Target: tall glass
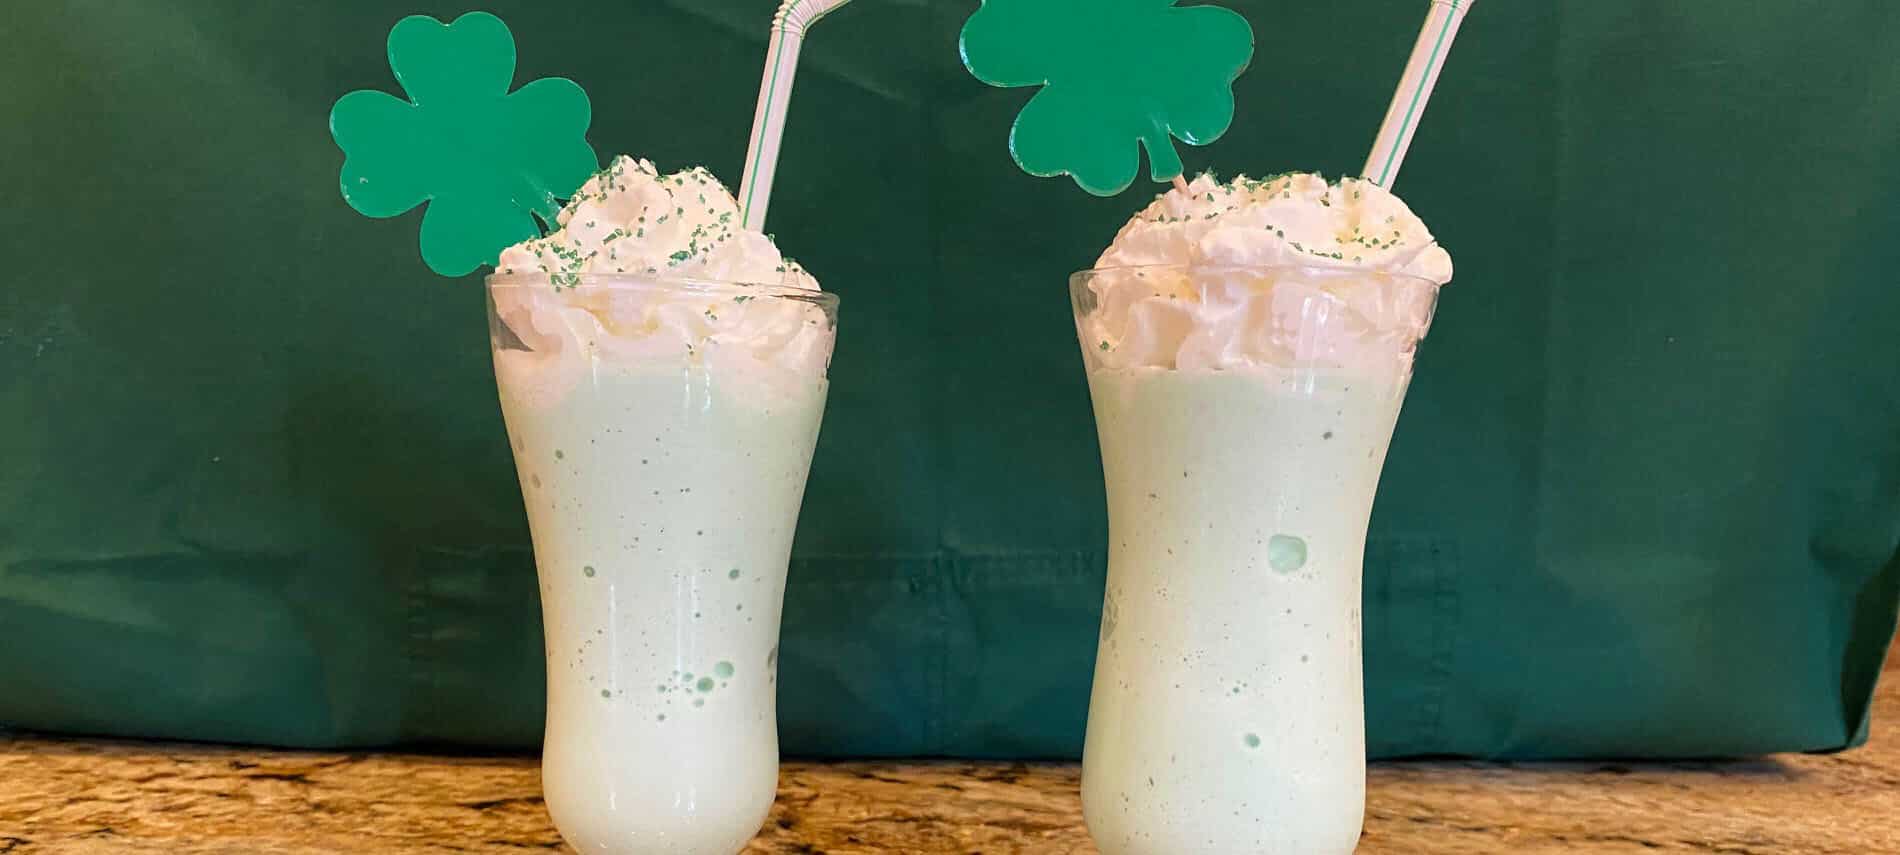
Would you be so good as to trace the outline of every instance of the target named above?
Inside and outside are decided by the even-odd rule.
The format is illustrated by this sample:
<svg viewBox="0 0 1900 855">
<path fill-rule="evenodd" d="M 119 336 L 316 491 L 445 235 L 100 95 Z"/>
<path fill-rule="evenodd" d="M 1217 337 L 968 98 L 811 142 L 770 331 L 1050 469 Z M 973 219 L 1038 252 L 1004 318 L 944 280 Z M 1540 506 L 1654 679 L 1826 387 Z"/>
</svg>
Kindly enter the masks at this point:
<svg viewBox="0 0 1900 855">
<path fill-rule="evenodd" d="M 707 853 L 739 851 L 761 826 L 776 793 L 775 679 L 781 607 L 790 549 L 827 391 L 826 371 L 835 334 L 836 297 L 821 292 L 781 287 L 627 276 L 489 276 L 493 352 L 500 396 L 532 533 L 545 627 L 548 697 L 542 773 L 547 806 L 562 836 L 583 853 Z"/>
<path fill-rule="evenodd" d="M 1084 751 L 1083 802 L 1088 830 L 1106 855 L 1183 855 L 1187 853 L 1349 853 L 1362 829 L 1365 773 L 1360 607 L 1363 548 L 1379 473 L 1411 373 L 1414 348 L 1429 325 L 1438 287 L 1428 280 L 1396 275 L 1306 267 L 1198 268 L 1157 266 L 1080 272 L 1070 282 L 1101 447 L 1109 514 L 1108 580 Z"/>
</svg>

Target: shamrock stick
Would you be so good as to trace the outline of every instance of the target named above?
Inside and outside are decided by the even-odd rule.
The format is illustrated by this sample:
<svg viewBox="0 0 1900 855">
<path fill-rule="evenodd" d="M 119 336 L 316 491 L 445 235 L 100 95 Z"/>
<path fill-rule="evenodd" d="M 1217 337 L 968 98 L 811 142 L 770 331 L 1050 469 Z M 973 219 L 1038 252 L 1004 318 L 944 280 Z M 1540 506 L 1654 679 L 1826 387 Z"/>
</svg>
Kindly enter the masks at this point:
<svg viewBox="0 0 1900 855">
<path fill-rule="evenodd" d="M 1086 192 L 1106 196 L 1123 192 L 1136 180 L 1145 151 L 1152 181 L 1169 182 L 1184 171 L 1175 142 L 1205 146 L 1229 128 L 1234 115 L 1233 83 L 1251 61 L 1254 51 L 1253 32 L 1246 19 L 1231 10 L 1208 4 L 1177 6 L 1178 0 L 1119 0 L 1110 3 L 1081 0 L 983 0 L 966 22 L 958 40 L 965 67 L 978 79 L 993 86 L 1037 88 L 1018 113 L 1008 135 L 1009 150 L 1017 165 L 1033 177 L 1068 175 Z"/>
<path fill-rule="evenodd" d="M 1185 194 L 1189 192 L 1189 186 L 1183 175 L 1177 173 L 1171 180 L 1173 188 Z"/>
<path fill-rule="evenodd" d="M 797 63 L 806 28 L 850 0 L 784 0 L 774 17 L 743 177 L 739 193 L 742 227 L 762 231 L 769 202 Z"/>
<path fill-rule="evenodd" d="M 1432 0 L 1429 11 L 1361 175 L 1376 185 L 1389 189 L 1393 184 L 1457 31 L 1474 0 Z"/>
<path fill-rule="evenodd" d="M 419 14 L 401 19 L 387 35 L 387 58 L 406 99 L 377 90 L 355 90 L 336 101 L 330 113 L 331 135 L 346 156 L 339 177 L 341 193 L 350 207 L 371 218 L 392 218 L 426 203 L 419 234 L 420 254 L 429 268 L 442 276 L 459 277 L 495 261 L 507 246 L 542 235 L 536 217 L 552 229 L 561 206 L 598 168 L 597 156 L 584 137 L 592 119 L 591 103 L 578 84 L 564 78 L 542 78 L 510 91 L 517 58 L 515 37 L 501 20 L 485 12 L 469 12 L 448 23 Z"/>
</svg>

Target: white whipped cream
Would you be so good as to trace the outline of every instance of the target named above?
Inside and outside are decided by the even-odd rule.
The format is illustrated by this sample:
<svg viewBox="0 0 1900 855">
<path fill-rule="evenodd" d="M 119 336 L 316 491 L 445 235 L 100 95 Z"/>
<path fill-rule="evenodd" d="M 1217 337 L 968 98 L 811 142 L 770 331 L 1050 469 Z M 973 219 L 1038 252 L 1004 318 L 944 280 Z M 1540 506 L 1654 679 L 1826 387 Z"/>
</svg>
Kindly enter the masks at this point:
<svg viewBox="0 0 1900 855">
<path fill-rule="evenodd" d="M 1409 371 L 1411 351 L 1429 326 L 1436 288 L 1452 279 L 1451 258 L 1404 203 L 1382 187 L 1354 178 L 1331 184 L 1317 175 L 1297 173 L 1261 180 L 1238 177 L 1224 184 L 1204 173 L 1183 190 L 1169 190 L 1130 220 L 1100 258 L 1088 286 L 1098 307 L 1077 320 L 1091 368 L 1153 368 L 1207 370 L 1324 364 L 1348 372 Z"/>
<path fill-rule="evenodd" d="M 818 289 L 818 283 L 795 262 L 785 259 L 768 236 L 741 228 L 739 205 L 723 185 L 701 166 L 662 176 L 650 161 L 621 155 L 584 184 L 556 218 L 560 229 L 548 236 L 522 242 L 503 251 L 496 269 L 499 274 L 536 273 L 561 274 L 639 274 Z"/>
<path fill-rule="evenodd" d="M 702 167 L 662 176 L 650 162 L 622 155 L 584 184 L 558 215 L 556 232 L 506 248 L 499 259 L 493 294 L 498 317 L 527 348 L 500 350 L 496 363 L 515 389 L 540 402 L 556 401 L 590 372 L 694 365 L 748 395 L 766 395 L 775 386 L 824 377 L 835 333 L 821 307 L 781 295 L 818 291 L 818 282 L 795 262 L 783 257 L 769 236 L 742 228 L 738 205 L 726 188 Z M 607 283 L 592 276 L 617 276 Z"/>
</svg>

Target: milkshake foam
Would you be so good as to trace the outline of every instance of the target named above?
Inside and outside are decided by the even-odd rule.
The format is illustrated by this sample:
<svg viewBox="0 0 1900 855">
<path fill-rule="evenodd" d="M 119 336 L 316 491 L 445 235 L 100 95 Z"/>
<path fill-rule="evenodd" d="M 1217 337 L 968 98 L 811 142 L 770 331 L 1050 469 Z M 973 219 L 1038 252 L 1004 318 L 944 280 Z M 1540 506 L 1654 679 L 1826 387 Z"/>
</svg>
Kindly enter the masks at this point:
<svg viewBox="0 0 1900 855">
<path fill-rule="evenodd" d="M 1239 177 L 1225 184 L 1204 173 L 1182 190 L 1169 190 L 1132 218 L 1098 260 L 1089 287 L 1101 308 L 1080 319 L 1091 370 L 1147 367 L 1180 370 L 1217 370 L 1247 367 L 1284 369 L 1321 360 L 1347 371 L 1386 372 L 1391 354 L 1407 354 L 1429 325 L 1433 293 L 1361 287 L 1368 273 L 1421 279 L 1442 285 L 1452 278 L 1451 260 L 1419 219 L 1394 195 L 1372 183 L 1350 178 L 1332 184 L 1313 174 L 1295 173 L 1258 180 Z"/>
<path fill-rule="evenodd" d="M 649 161 L 620 156 L 585 184 L 557 217 L 557 232 L 510 247 L 502 253 L 493 282 L 517 287 L 491 290 L 497 317 L 526 347 L 497 354 L 502 378 L 528 401 L 552 403 L 599 365 L 693 365 L 741 396 L 764 399 L 825 376 L 834 336 L 830 317 L 816 301 L 765 299 L 775 295 L 821 294 L 817 281 L 794 261 L 783 257 L 768 235 L 740 228 L 738 206 L 725 187 L 701 167 L 661 176 Z M 672 284 L 667 289 L 599 287 L 607 282 Z M 732 290 L 731 284 L 751 285 L 753 290 Z"/>
</svg>

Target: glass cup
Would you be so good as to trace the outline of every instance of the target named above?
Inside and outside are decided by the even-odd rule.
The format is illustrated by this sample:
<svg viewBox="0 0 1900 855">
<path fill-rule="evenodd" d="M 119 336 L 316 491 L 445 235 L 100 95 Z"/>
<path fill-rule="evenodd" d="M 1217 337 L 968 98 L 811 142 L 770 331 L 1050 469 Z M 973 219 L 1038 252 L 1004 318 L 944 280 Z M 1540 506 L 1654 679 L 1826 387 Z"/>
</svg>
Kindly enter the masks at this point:
<svg viewBox="0 0 1900 855">
<path fill-rule="evenodd" d="M 791 545 L 826 395 L 838 300 L 828 293 L 786 287 L 631 276 L 490 275 L 491 338 L 499 392 L 532 534 L 544 620 L 547 684 L 543 777 L 546 805 L 564 839 L 588 853 L 737 853 L 762 825 L 776 792 L 778 762 L 775 691 L 780 614 Z"/>
<path fill-rule="evenodd" d="M 1108 579 L 1085 741 L 1082 793 L 1087 828 L 1105 855 L 1353 851 L 1363 819 L 1365 764 L 1360 612 L 1363 548 L 1378 478 L 1411 373 L 1414 350 L 1430 324 L 1438 285 L 1403 275 L 1309 267 L 1155 267 L 1088 270 L 1072 275 L 1070 288 L 1100 440 L 1109 515 Z"/>
</svg>

